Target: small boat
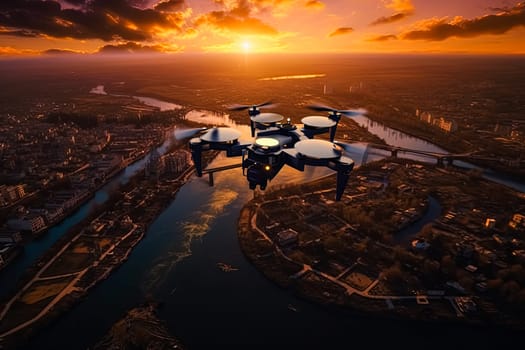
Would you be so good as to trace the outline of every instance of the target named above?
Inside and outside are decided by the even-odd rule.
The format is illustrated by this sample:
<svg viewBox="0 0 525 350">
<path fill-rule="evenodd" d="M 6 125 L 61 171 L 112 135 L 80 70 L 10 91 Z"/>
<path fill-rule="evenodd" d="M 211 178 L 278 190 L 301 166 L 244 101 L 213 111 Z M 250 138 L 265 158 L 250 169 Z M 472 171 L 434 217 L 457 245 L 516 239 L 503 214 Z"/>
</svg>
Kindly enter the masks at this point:
<svg viewBox="0 0 525 350">
<path fill-rule="evenodd" d="M 220 262 L 216 264 L 222 271 L 227 272 L 237 271 L 239 269 L 237 268 L 236 268 L 231 265 L 224 263 Z"/>
</svg>

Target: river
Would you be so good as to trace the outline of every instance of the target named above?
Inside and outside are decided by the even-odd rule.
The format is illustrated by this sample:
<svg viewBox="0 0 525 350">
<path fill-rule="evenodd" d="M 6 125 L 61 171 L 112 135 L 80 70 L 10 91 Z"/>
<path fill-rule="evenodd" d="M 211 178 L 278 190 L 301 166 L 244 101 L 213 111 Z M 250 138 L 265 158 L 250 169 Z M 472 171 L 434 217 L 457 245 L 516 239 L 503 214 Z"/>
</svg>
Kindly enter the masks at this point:
<svg viewBox="0 0 525 350">
<path fill-rule="evenodd" d="M 161 302 L 160 316 L 167 324 L 169 330 L 191 349 L 230 348 L 257 349 L 262 348 L 333 349 L 361 345 L 411 348 L 454 347 L 484 348 L 512 343 L 519 339 L 516 334 L 493 330 L 489 332 L 473 328 L 451 324 L 441 325 L 387 320 L 349 314 L 303 301 L 269 281 L 246 260 L 238 245 L 236 227 L 239 211 L 253 195 L 238 168 L 216 174 L 214 187 L 209 187 L 205 179 L 193 177 L 178 193 L 171 205 L 153 222 L 144 238 L 135 248 L 126 262 L 92 290 L 86 298 L 32 339 L 28 349 L 84 349 L 94 344 L 129 309 L 146 300 L 155 300 Z M 272 183 L 293 182 L 326 174 L 326 170 L 316 173 L 320 168 L 315 168 L 313 173 L 302 173 L 288 168 L 278 175 Z M 216 267 L 219 262 L 230 264 L 239 270 L 227 273 Z M 217 166 L 234 161 L 221 155 L 210 166 Z M 363 145 L 355 145 L 356 156 L 364 149 Z M 121 181 L 121 174 L 112 181 Z M 287 307 L 292 304 L 296 313 Z M 205 112 L 197 112 L 204 118 Z"/>
<path fill-rule="evenodd" d="M 0 299 L 15 287 L 15 283 L 23 274 L 25 270 L 39 259 L 44 253 L 48 249 L 62 236 L 71 228 L 80 222 L 88 216 L 96 206 L 104 203 L 109 197 L 109 193 L 122 184 L 124 184 L 138 171 L 143 169 L 149 155 L 129 165 L 95 193 L 93 197 L 87 201 L 76 210 L 69 216 L 58 224 L 54 226 L 40 236 L 25 244 L 21 255 L 16 258 L 6 267 L 0 271 Z M 168 139 L 158 149 L 159 153 L 163 154 L 172 140 Z"/>
</svg>

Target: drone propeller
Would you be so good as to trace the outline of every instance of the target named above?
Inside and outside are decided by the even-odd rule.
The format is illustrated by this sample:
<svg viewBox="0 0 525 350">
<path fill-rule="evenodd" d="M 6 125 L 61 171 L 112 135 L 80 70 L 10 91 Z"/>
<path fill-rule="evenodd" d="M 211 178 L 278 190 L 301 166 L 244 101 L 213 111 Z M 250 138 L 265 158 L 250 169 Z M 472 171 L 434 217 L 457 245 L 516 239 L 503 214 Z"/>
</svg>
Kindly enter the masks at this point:
<svg viewBox="0 0 525 350">
<path fill-rule="evenodd" d="M 203 127 L 199 128 L 183 129 L 182 129 L 174 131 L 174 137 L 176 140 L 180 140 L 193 137 L 203 131 L 207 130 L 207 128 Z"/>
<path fill-rule="evenodd" d="M 228 107 L 229 110 L 236 111 L 238 111 L 250 109 L 264 108 L 262 107 L 269 108 L 270 108 L 276 105 L 273 102 L 269 101 L 263 103 L 254 105 L 242 105 L 238 104 Z"/>
<path fill-rule="evenodd" d="M 241 136 L 241 132 L 233 128 L 227 127 L 213 127 L 201 136 L 201 140 L 212 143 L 223 143 L 232 142 L 236 140 Z"/>
<path fill-rule="evenodd" d="M 276 113 L 259 113 L 258 115 L 250 117 L 251 120 L 256 123 L 263 124 L 270 124 L 278 122 L 284 119 L 285 118 L 281 115 Z"/>
<path fill-rule="evenodd" d="M 340 158 L 342 154 L 342 148 L 336 144 L 329 141 L 318 139 L 309 139 L 305 140 L 298 141 L 294 146 L 298 153 L 309 158 L 326 160 L 331 159 Z"/>
<path fill-rule="evenodd" d="M 368 112 L 364 109 L 344 110 L 339 110 L 331 107 L 320 105 L 310 105 L 306 107 L 308 108 L 315 111 L 320 111 L 331 112 L 337 114 L 341 114 L 347 116 L 356 116 L 365 114 Z"/>
<path fill-rule="evenodd" d="M 307 127 L 315 129 L 319 129 L 328 128 L 332 127 L 336 125 L 336 122 L 327 117 L 319 116 L 309 116 L 302 118 L 301 122 Z"/>
</svg>

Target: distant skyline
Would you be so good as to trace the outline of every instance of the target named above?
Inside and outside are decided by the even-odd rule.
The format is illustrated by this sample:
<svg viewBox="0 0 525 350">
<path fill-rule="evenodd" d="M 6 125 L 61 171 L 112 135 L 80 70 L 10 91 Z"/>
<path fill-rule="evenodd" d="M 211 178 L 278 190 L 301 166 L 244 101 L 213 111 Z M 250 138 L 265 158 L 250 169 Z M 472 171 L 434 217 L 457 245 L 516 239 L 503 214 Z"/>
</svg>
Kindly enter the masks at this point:
<svg viewBox="0 0 525 350">
<path fill-rule="evenodd" d="M 460 53 L 483 54 L 525 54 L 525 2 L 505 0 L 445 0 L 437 1 L 415 0 L 143 0 L 0 0 L 0 56 L 18 56 L 73 52 L 86 54 L 99 53 L 166 52 L 225 52 L 249 54 L 266 52 L 287 53 Z"/>
</svg>

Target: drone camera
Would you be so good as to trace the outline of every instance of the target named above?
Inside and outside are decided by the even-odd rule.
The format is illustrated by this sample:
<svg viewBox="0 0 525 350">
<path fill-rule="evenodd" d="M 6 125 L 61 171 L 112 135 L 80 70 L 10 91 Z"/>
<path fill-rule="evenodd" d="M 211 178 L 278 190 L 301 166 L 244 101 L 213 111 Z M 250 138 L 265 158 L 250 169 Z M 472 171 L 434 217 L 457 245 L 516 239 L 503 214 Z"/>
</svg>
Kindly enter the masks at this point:
<svg viewBox="0 0 525 350">
<path fill-rule="evenodd" d="M 265 189 L 270 175 L 269 174 L 271 167 L 269 164 L 255 163 L 249 167 L 246 175 L 248 180 L 250 184 L 250 188 L 252 189 L 259 185 L 262 191 Z"/>
</svg>

